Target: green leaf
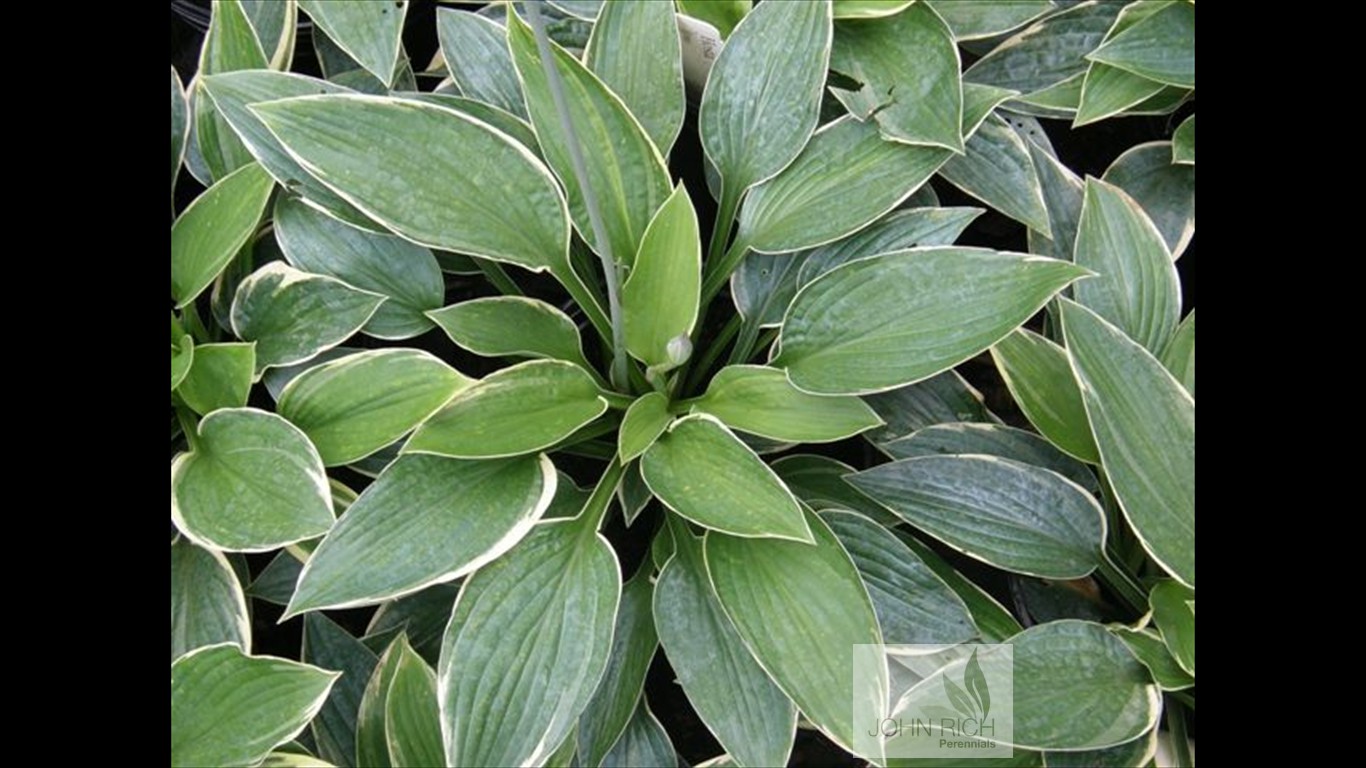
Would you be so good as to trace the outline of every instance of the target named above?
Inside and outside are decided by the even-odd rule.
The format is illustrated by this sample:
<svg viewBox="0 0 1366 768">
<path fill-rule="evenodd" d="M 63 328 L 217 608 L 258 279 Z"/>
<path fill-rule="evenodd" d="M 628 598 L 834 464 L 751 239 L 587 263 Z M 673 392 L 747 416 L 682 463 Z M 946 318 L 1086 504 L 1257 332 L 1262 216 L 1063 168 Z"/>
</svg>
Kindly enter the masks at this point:
<svg viewBox="0 0 1366 768">
<path fill-rule="evenodd" d="M 674 368 L 682 362 L 673 358 L 669 351 L 670 341 L 691 334 L 697 319 L 701 279 L 701 244 L 696 213 L 684 186 L 680 183 L 655 214 L 643 236 L 629 277 L 622 288 L 622 307 L 626 345 L 630 354 L 654 369 Z"/>
<path fill-rule="evenodd" d="M 371 486 L 366 489 L 318 547 L 305 566 L 286 616 L 313 610 L 372 604 L 458 578 L 501 556 L 523 538 L 548 507 L 556 486 L 556 476 L 550 460 L 542 455 L 492 461 L 470 461 L 418 455 L 402 457 L 387 468 Z"/>
<path fill-rule="evenodd" d="M 1075 242 L 1084 196 L 1084 185 L 1082 179 L 1078 177 L 1045 148 L 1047 138 L 1040 128 L 1040 136 L 1045 143 L 1041 146 L 1040 142 L 1029 135 L 1025 135 L 1025 141 L 1038 176 L 1049 220 L 1051 237 L 1046 237 L 1033 229 L 1028 231 L 1029 252 L 1064 260 L 1072 260 L 1074 253 Z"/>
<path fill-rule="evenodd" d="M 1110 37 L 1087 57 L 1094 61 L 1103 62 L 1145 78 L 1184 88 L 1195 88 L 1195 4 L 1183 2 L 1172 2 Z"/>
<path fill-rule="evenodd" d="M 1180 165 L 1171 163 L 1172 147 L 1169 142 L 1149 142 L 1131 148 L 1114 161 L 1103 175 L 1103 180 L 1124 190 L 1140 205 L 1156 225 L 1174 258 L 1179 258 L 1193 237 L 1195 230 L 1195 172 L 1193 166 Z"/>
<path fill-rule="evenodd" d="M 245 591 L 248 596 L 277 605 L 283 606 L 287 604 L 294 590 L 303 563 L 287 550 L 276 554 L 262 571 L 258 574 Z"/>
<path fill-rule="evenodd" d="M 1074 262 L 1097 273 L 1096 277 L 1079 283 L 1073 288 L 1076 301 L 1115 325 L 1155 355 L 1165 348 L 1180 320 L 1181 297 L 1179 280 L 1174 264 L 1161 235 L 1138 204 L 1120 189 L 1093 178 L 1088 178 L 1075 248 Z"/>
<path fill-rule="evenodd" d="M 196 648 L 222 643 L 232 643 L 249 652 L 251 645 L 251 623 L 242 587 L 226 558 L 216 550 L 201 548 L 184 537 L 177 537 L 171 544 L 171 661 Z"/>
<path fill-rule="evenodd" d="M 966 154 L 950 159 L 940 170 L 940 175 L 951 183 L 1006 215 L 1047 236 L 1051 234 L 1048 215 L 1039 178 L 1024 141 L 1002 118 L 990 114 L 966 145 Z"/>
<path fill-rule="evenodd" d="M 867 589 L 876 613 L 884 641 L 889 647 L 902 644 L 954 644 L 968 641 L 977 636 L 977 629 L 965 603 L 924 562 L 890 531 L 861 514 L 831 509 L 819 515 L 836 535 L 854 563 Z"/>
<path fill-rule="evenodd" d="M 1163 84 L 1101 62 L 1091 62 L 1083 82 L 1080 105 L 1072 127 L 1079 127 L 1120 113 L 1143 102 L 1163 90 Z"/>
<path fill-rule="evenodd" d="M 750 12 L 753 6 L 752 0 L 676 0 L 679 12 L 704 21 L 714 26 L 718 31 L 722 39 L 728 37 L 741 20 Z"/>
<path fill-rule="evenodd" d="M 430 663 L 435 664 L 438 659 L 443 635 L 461 585 L 457 582 L 437 584 L 407 596 L 382 604 L 375 613 L 366 629 L 367 643 L 370 638 L 386 633 L 403 633 L 418 653 Z M 560 489 L 573 484 L 563 478 L 558 485 Z"/>
<path fill-rule="evenodd" d="M 1006 33 L 1040 17 L 1056 7 L 1052 0 L 933 0 L 929 3 L 950 27 L 956 40 L 961 41 L 990 38 Z"/>
<path fill-rule="evenodd" d="M 183 400 L 197 413 L 206 414 L 220 408 L 242 407 L 246 405 L 255 371 L 255 349 L 253 343 L 215 343 L 196 346 L 193 353 L 194 364 L 176 390 Z"/>
<path fill-rule="evenodd" d="M 964 101 L 962 120 L 962 135 L 965 142 L 970 141 L 989 117 L 993 116 L 995 109 L 1018 93 L 1007 89 L 973 83 L 963 83 Z"/>
<path fill-rule="evenodd" d="M 490 458 L 528 454 L 549 447 L 595 419 L 608 409 L 607 401 L 600 396 L 598 386 L 584 369 L 571 363 L 555 360 L 535 360 L 513 366 L 494 373 L 459 394 L 422 424 L 404 447 L 404 453 L 428 453 L 459 458 Z"/>
<path fill-rule="evenodd" d="M 626 468 L 618 495 L 625 524 L 629 528 L 654 497 L 640 473 L 640 462 L 633 462 Z"/>
<path fill-rule="evenodd" d="M 358 714 L 367 685 L 378 663 L 375 653 L 324 614 L 312 613 L 304 616 L 303 643 L 303 661 L 321 667 L 340 671 L 342 675 L 312 722 L 312 730 L 320 755 L 337 766 L 355 766 L 359 764 L 356 756 Z"/>
<path fill-rule="evenodd" d="M 394 98 L 353 95 L 330 95 L 289 99 L 250 107 L 298 162 L 315 177 L 398 235 L 420 244 L 516 264 L 535 271 L 550 269 L 562 281 L 569 272 L 567 250 L 569 230 L 564 201 L 549 170 L 523 145 L 474 118 L 443 107 Z M 495 176 L 499 184 L 486 183 Z"/>
<path fill-rule="evenodd" d="M 1195 310 L 1192 309 L 1178 327 L 1162 354 L 1161 359 L 1164 365 L 1182 384 L 1194 399 L 1195 393 Z"/>
<path fill-rule="evenodd" d="M 406 0 L 395 2 L 379 2 L 341 3 L 322 0 L 298 0 L 299 6 L 326 35 L 334 43 L 387 87 L 392 85 L 401 50 L 401 37 L 408 6 Z"/>
<path fill-rule="evenodd" d="M 358 353 L 311 368 L 288 384 L 278 401 L 278 412 L 305 432 L 317 448 L 326 466 L 333 466 L 354 462 L 392 443 L 427 418 L 456 394 L 473 382 L 431 354 L 416 349 L 382 349 Z"/>
<path fill-rule="evenodd" d="M 674 526 L 677 553 L 663 566 L 655 588 L 653 613 L 660 640 L 681 686 L 702 721 L 740 765 L 753 766 L 786 765 L 792 748 L 797 716 L 796 709 L 749 652 L 713 591 L 702 555 L 701 542 L 685 531 L 686 526 Z"/>
<path fill-rule="evenodd" d="M 201 80 L 201 86 L 209 95 L 219 112 L 255 158 L 277 181 L 302 198 L 340 220 L 368 230 L 381 229 L 373 221 L 302 168 L 288 153 L 280 142 L 247 106 L 251 104 L 307 95 L 351 93 L 350 89 L 325 81 L 291 73 L 256 70 L 250 70 L 216 75 Z"/>
<path fill-rule="evenodd" d="M 590 22 L 595 21 L 607 4 L 605 0 L 547 0 L 548 5 L 571 17 Z"/>
<path fill-rule="evenodd" d="M 1174 581 L 1164 579 L 1154 586 L 1149 597 L 1153 620 L 1162 634 L 1163 641 L 1182 669 L 1193 677 L 1195 676 L 1195 632 L 1194 591 Z"/>
<path fill-rule="evenodd" d="M 1070 76 L 1060 82 L 1030 94 L 1017 97 L 1007 103 L 1006 108 L 1015 113 L 1038 118 L 1047 118 L 1068 120 L 1073 119 L 1080 103 L 1081 93 L 1084 83 L 1084 71 Z"/>
<path fill-rule="evenodd" d="M 394 644 L 399 655 L 388 690 L 384 710 L 385 734 L 391 764 L 396 768 L 435 766 L 443 764 L 444 758 L 436 676 L 426 662 L 413 651 L 403 635 Z"/>
<path fill-rule="evenodd" d="M 933 376 L 985 350 L 1035 313 L 1056 292 L 1086 272 L 1071 264 L 1044 258 L 977 249 L 942 247 L 895 252 L 862 259 L 831 271 L 802 289 L 789 307 L 780 336 L 781 352 L 771 364 L 786 368 L 793 384 L 806 391 L 822 394 L 863 394 L 886 390 Z"/>
<path fill-rule="evenodd" d="M 221 0 L 213 3 L 210 23 L 200 53 L 198 75 L 205 76 L 239 70 L 266 69 L 268 62 L 249 20 L 238 0 Z M 217 181 L 250 162 L 251 157 L 210 100 L 204 99 L 197 86 L 192 86 L 191 104 L 197 148 L 213 180 Z"/>
<path fill-rule="evenodd" d="M 1194 399 L 1146 350 L 1082 306 L 1063 300 L 1062 315 L 1068 351 L 1085 400 L 1086 408 L 1103 466 L 1125 516 L 1154 560 L 1188 586 L 1194 587 L 1195 429 Z"/>
<path fill-rule="evenodd" d="M 238 287 L 231 309 L 231 321 L 234 333 L 244 340 L 256 342 L 256 365 L 258 371 L 271 366 L 289 365 L 307 360 L 320 352 L 343 342 L 366 324 L 385 300 L 382 295 L 354 288 L 334 278 L 306 273 L 279 262 L 271 262 L 245 278 Z"/>
<path fill-rule="evenodd" d="M 825 456 L 809 454 L 789 454 L 773 462 L 772 469 L 797 497 L 809 507 L 818 512 L 826 509 L 853 510 L 886 526 L 898 526 L 902 520 L 848 485 L 844 478 L 855 471 L 851 466 Z"/>
<path fill-rule="evenodd" d="M 739 365 L 723 368 L 712 380 L 705 394 L 693 403 L 693 410 L 715 416 L 731 428 L 785 442 L 834 442 L 881 425 L 882 421 L 873 410 L 855 396 L 838 397 L 810 395 L 794 387 L 781 370 L 761 366 Z"/>
<path fill-rule="evenodd" d="M 783 314 L 798 288 L 799 269 L 805 260 L 806 254 L 779 254 L 749 253 L 731 276 L 730 284 L 732 300 L 746 324 L 762 327 L 774 327 L 781 324 Z"/>
<path fill-rule="evenodd" d="M 497 107 L 525 119 L 527 114 L 520 83 L 507 46 L 506 30 L 495 21 L 480 15 L 456 9 L 437 8 L 437 30 L 443 58 L 450 74 L 465 95 L 477 100 Z"/>
<path fill-rule="evenodd" d="M 1054 579 L 1080 578 L 1092 572 L 1102 561 L 1105 527 L 1103 510 L 1084 489 L 1051 471 L 1007 459 L 976 455 L 924 456 L 881 465 L 849 477 L 849 482 L 914 525 L 957 550 L 1004 570 Z"/>
<path fill-rule="evenodd" d="M 1004 41 L 964 72 L 964 80 L 1011 89 L 1024 94 L 1035 94 L 1077 76 L 1078 93 L 1081 85 L 1080 79 L 1089 64 L 1084 57 L 1099 45 L 1124 6 L 1119 3 L 1095 2 L 1080 4 L 1035 23 Z"/>
<path fill-rule="evenodd" d="M 935 424 L 950 422 L 976 422 L 999 423 L 1000 419 L 987 409 L 982 395 L 955 371 L 949 370 L 915 384 L 863 397 L 886 423 L 884 427 L 871 431 L 865 435 L 872 442 L 879 445 Z"/>
<path fill-rule="evenodd" d="M 822 0 L 818 2 L 761 4 L 748 13 L 732 33 L 711 68 L 699 108 L 698 127 L 705 153 L 723 180 L 722 208 L 732 210 L 745 189 L 778 173 L 796 158 L 816 127 L 830 49 L 832 30 L 830 4 Z"/>
<path fill-rule="evenodd" d="M 403 654 L 400 648 L 407 643 L 401 634 L 388 645 L 367 682 L 358 710 L 356 728 L 356 765 L 379 768 L 390 768 L 392 764 L 389 753 L 386 723 L 386 706 L 389 692 Z"/>
<path fill-rule="evenodd" d="M 539 300 L 525 297 L 506 296 L 475 299 L 428 312 L 428 316 L 459 346 L 484 356 L 522 356 L 564 360 L 589 368 L 582 352 L 578 326 L 558 308 Z"/>
<path fill-rule="evenodd" d="M 754 250 L 766 252 L 786 252 L 831 243 L 862 228 L 899 204 L 931 177 L 952 154 L 941 148 L 907 145 L 882 139 L 874 125 L 845 117 L 817 131 L 796 159 L 776 176 L 756 186 L 750 192 L 740 218 L 737 241 Z M 848 194 L 857 187 L 859 194 Z"/>
<path fill-rule="evenodd" d="M 879 18 L 899 14 L 913 4 L 916 0 L 833 0 L 833 15 L 835 19 L 868 19 Z"/>
<path fill-rule="evenodd" d="M 1160 710 L 1160 698 L 1146 671 L 1125 645 L 1099 624 L 1070 620 L 1037 625 L 1012 638 L 1014 703 L 1013 739 L 1017 746 L 1035 749 L 1093 749 L 1121 744 L 1139 737 L 1155 726 Z"/>
<path fill-rule="evenodd" d="M 686 106 L 679 32 L 671 2 L 657 3 L 606 3 L 598 15 L 584 58 L 586 64 L 624 103 L 636 117 L 661 153 L 668 154 L 683 124 Z"/>
<path fill-rule="evenodd" d="M 638 711 L 637 702 L 643 703 L 643 691 L 646 675 L 658 643 L 651 611 L 653 592 L 650 568 L 643 568 L 623 586 L 612 641 L 612 648 L 603 678 L 579 721 L 576 736 L 579 765 L 597 768 L 631 728 L 633 713 Z"/>
<path fill-rule="evenodd" d="M 815 545 L 774 539 L 744 539 L 712 531 L 705 540 L 706 567 L 723 608 L 754 657 L 820 731 L 847 750 L 854 742 L 855 723 L 879 722 L 886 707 L 888 694 L 885 666 L 875 678 L 875 690 L 854 693 L 852 671 L 856 645 L 881 646 L 882 640 L 873 606 L 854 564 L 830 529 L 812 513 L 807 516 Z"/>
<path fill-rule="evenodd" d="M 539 157 L 540 146 L 530 125 L 524 118 L 498 107 L 470 98 L 443 93 L 405 92 L 397 95 L 415 101 L 437 105 L 463 113 L 475 119 L 483 122 L 513 138 Z M 438 254 L 438 259 L 455 254 Z M 476 266 L 473 273 L 480 272 Z"/>
<path fill-rule="evenodd" d="M 248 657 L 234 644 L 206 646 L 183 656 L 171 665 L 171 766 L 254 764 L 264 759 L 271 749 L 300 733 L 322 704 L 338 674 L 276 657 Z"/>
<path fill-rule="evenodd" d="M 189 128 L 188 105 L 185 92 L 179 76 L 174 66 L 171 66 L 171 77 L 170 119 L 171 125 L 171 181 L 172 203 L 174 203 L 174 188 L 183 159 Z"/>
<path fill-rule="evenodd" d="M 1115 746 L 1095 750 L 1073 751 L 1050 751 L 1043 753 L 1048 768 L 1126 768 L 1130 766 L 1155 764 L 1154 758 L 1158 748 L 1158 728 L 1154 728 L 1140 738 Z"/>
<path fill-rule="evenodd" d="M 860 82 L 859 98 L 876 106 L 871 114 L 885 139 L 942 148 L 962 153 L 963 91 L 960 76 L 960 59 L 950 28 L 928 4 L 917 3 L 886 18 L 854 17 L 868 20 L 842 21 L 837 25 L 830 67 Z M 836 97 L 844 101 L 847 92 L 832 88 Z"/>
<path fill-rule="evenodd" d="M 546 759 L 578 721 L 606 668 L 621 589 L 620 568 L 611 546 L 580 519 L 538 525 L 516 548 L 465 580 L 444 639 L 438 672 L 443 732 L 448 765 L 531 765 Z"/>
<path fill-rule="evenodd" d="M 240 0 L 243 8 L 260 43 L 271 68 L 281 70 L 288 68 L 293 57 L 296 39 L 297 17 L 297 4 L 289 2 L 282 3 L 271 0 Z"/>
<path fill-rule="evenodd" d="M 620 429 L 618 454 L 623 465 L 630 462 L 645 452 L 665 430 L 672 419 L 669 409 L 669 402 L 666 396 L 658 392 L 650 392 L 636 399 L 627 410 Z"/>
<path fill-rule="evenodd" d="M 1123 627 L 1112 627 L 1111 631 L 1123 641 L 1150 673 L 1153 679 L 1161 690 L 1185 690 L 1195 685 L 1195 679 L 1183 669 L 1171 653 L 1157 632 L 1150 630 L 1134 630 Z"/>
<path fill-rule="evenodd" d="M 1021 631 L 1022 627 L 1012 614 L 989 593 L 957 571 L 932 549 L 900 527 L 891 531 L 959 596 L 967 606 L 984 642 L 1002 642 Z"/>
<path fill-rule="evenodd" d="M 718 420 L 704 413 L 679 418 L 643 455 L 641 466 L 642 474 L 651 491 L 669 508 L 698 525 L 742 537 L 774 537 L 809 543 L 811 536 L 796 499 L 769 467 Z"/>
<path fill-rule="evenodd" d="M 946 208 L 930 207 L 894 211 L 846 238 L 810 251 L 799 265 L 797 288 L 802 287 L 838 266 L 862 257 L 919 246 L 944 245 L 952 244 L 966 227 L 984 211 L 978 208 Z M 772 321 L 773 326 L 781 324 L 781 314 L 791 299 L 790 294 L 778 309 L 778 314 Z M 746 264 L 754 262 L 756 257 L 752 255 L 746 258 Z M 743 274 L 743 266 L 737 274 Z"/>
<path fill-rule="evenodd" d="M 173 313 L 172 318 L 171 358 L 171 391 L 176 390 L 184 381 L 192 367 L 194 356 L 194 346 L 193 337 L 188 334 L 180 333 L 179 325 L 176 321 Z"/>
<path fill-rule="evenodd" d="M 271 752 L 262 763 L 257 764 L 257 768 L 334 768 L 334 764 L 310 755 L 290 752 Z"/>
<path fill-rule="evenodd" d="M 268 201 L 274 182 L 259 165 L 249 164 L 221 179 L 193 201 L 176 220 L 171 229 L 171 295 L 179 307 L 185 307 L 207 288 L 252 236 Z"/>
<path fill-rule="evenodd" d="M 272 398 L 277 401 L 282 394 L 284 389 L 291 381 L 314 367 L 363 351 L 360 347 L 338 346 L 324 351 L 304 362 L 295 365 L 272 368 L 265 372 L 261 377 L 261 381 Z"/>
<path fill-rule="evenodd" d="M 274 223 L 277 242 L 290 264 L 306 272 L 334 277 L 354 287 L 385 296 L 386 300 L 363 329 L 367 334 L 384 339 L 405 339 L 420 335 L 433 326 L 423 312 L 441 307 L 446 290 L 439 265 L 430 250 L 390 235 L 367 232 L 344 224 L 294 198 L 280 197 L 275 207 Z"/>
<path fill-rule="evenodd" d="M 951 423 L 927 427 L 910 435 L 881 445 L 882 449 L 895 459 L 903 459 L 944 454 L 978 454 L 1005 458 L 1050 470 L 1063 476 L 1090 492 L 1099 493 L 1100 487 L 1094 474 L 1080 462 L 1064 453 L 1048 441 L 1031 432 L 997 424 Z"/>
<path fill-rule="evenodd" d="M 1021 328 L 997 343 L 991 350 L 993 359 L 1013 398 L 1035 428 L 1061 450 L 1082 461 L 1094 464 L 1099 463 L 1099 455 L 1092 437 L 1080 388 L 1072 371 L 1067 352 L 1055 343 L 1027 329 Z"/>
<path fill-rule="evenodd" d="M 302 432 L 279 416 L 250 408 L 216 410 L 200 421 L 194 451 L 176 457 L 171 466 L 171 516 L 177 527 L 198 545 L 229 551 L 266 551 L 326 533 L 334 521 L 327 479 L 317 452 Z"/>
<path fill-rule="evenodd" d="M 553 45 L 552 53 L 577 140 L 585 157 L 592 159 L 585 170 L 586 178 L 578 179 L 571 156 L 570 139 L 556 106 L 546 70 L 542 65 L 531 29 L 514 14 L 508 17 L 508 42 L 525 91 L 531 120 L 548 163 L 563 184 L 575 227 L 590 246 L 602 253 L 610 252 L 616 263 L 631 264 L 654 215 L 670 194 L 670 178 L 662 157 L 642 127 L 616 94 L 569 53 Z M 584 187 L 596 202 L 606 243 L 599 243 L 590 218 Z"/>
<path fill-rule="evenodd" d="M 1179 125 L 1173 136 L 1173 164 L 1195 165 L 1195 115 L 1193 114 Z"/>
<path fill-rule="evenodd" d="M 602 761 L 603 768 L 632 768 L 636 766 L 671 766 L 679 764 L 679 759 L 665 729 L 650 709 L 646 700 L 643 696 L 636 707 L 621 737 Z"/>
</svg>

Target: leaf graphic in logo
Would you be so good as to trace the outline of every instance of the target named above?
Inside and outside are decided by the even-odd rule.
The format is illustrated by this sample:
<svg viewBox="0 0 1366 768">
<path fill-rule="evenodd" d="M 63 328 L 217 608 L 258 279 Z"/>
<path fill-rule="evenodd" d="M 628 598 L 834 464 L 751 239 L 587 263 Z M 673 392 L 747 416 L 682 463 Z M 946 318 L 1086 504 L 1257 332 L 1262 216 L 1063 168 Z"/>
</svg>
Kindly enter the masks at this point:
<svg viewBox="0 0 1366 768">
<path fill-rule="evenodd" d="M 991 701 L 990 693 L 985 675 L 977 658 L 977 652 L 975 648 L 965 668 L 964 677 L 964 685 L 976 702 L 981 713 L 981 719 L 985 719 L 989 713 Z"/>
<path fill-rule="evenodd" d="M 956 712 L 946 707 L 935 705 L 926 705 L 922 707 L 922 712 L 927 716 L 932 719 L 930 727 L 940 727 L 942 732 L 942 725 L 938 725 L 933 721 L 941 721 L 946 719 L 952 721 L 956 721 L 959 716 Z"/>
<path fill-rule="evenodd" d="M 945 690 L 952 704 L 964 718 L 971 718 L 974 713 L 974 708 L 972 703 L 968 696 L 959 685 L 953 682 L 946 673 L 942 678 Z"/>
</svg>

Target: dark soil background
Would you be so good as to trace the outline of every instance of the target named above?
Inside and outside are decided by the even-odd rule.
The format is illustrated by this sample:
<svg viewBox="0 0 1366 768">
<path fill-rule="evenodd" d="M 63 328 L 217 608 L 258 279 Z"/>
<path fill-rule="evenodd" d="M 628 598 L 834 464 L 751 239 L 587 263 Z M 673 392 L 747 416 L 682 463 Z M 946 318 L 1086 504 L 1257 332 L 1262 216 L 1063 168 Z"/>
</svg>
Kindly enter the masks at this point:
<svg viewBox="0 0 1366 768">
<path fill-rule="evenodd" d="M 1075 130 L 1062 121 L 1042 121 L 1045 129 L 1062 162 L 1079 175 L 1100 176 L 1117 156 L 1138 143 L 1168 139 L 1181 121 L 1195 110 L 1193 100 L 1170 116 L 1112 119 Z M 646 693 L 655 714 L 666 727 L 681 758 L 691 765 L 718 755 L 723 750 L 689 705 L 662 651 L 656 655 L 647 680 Z M 689 114 L 671 157 L 671 171 L 685 182 L 698 209 L 703 232 L 710 232 L 716 211 L 702 175 L 703 155 L 696 129 L 696 94 L 690 94 Z M 209 19 L 209 0 L 171 0 L 171 62 L 186 83 L 194 75 L 203 34 Z M 281 608 L 257 599 L 252 602 L 255 652 L 297 658 L 300 653 L 301 618 L 277 625 Z M 628 529 L 617 514 L 604 531 L 621 556 L 624 578 L 629 578 L 648 556 L 650 541 L 662 518 L 654 504 Z M 988 208 L 959 239 L 960 244 L 1016 251 L 1026 251 L 1024 226 Z M 1028 427 L 986 354 L 957 369 L 985 396 L 988 407 L 1012 425 Z M 417 69 L 425 65 L 437 50 L 434 0 L 412 0 L 407 18 L 403 43 Z M 799 730 L 790 766 L 863 766 L 813 730 Z M 469 375 L 481 376 L 497 367 L 491 361 L 467 354 L 436 331 L 405 343 L 430 350 Z M 1000 573 L 939 546 L 938 551 L 1007 606 L 1013 603 L 1011 586 Z M 800 451 L 823 453 L 860 468 L 886 460 L 861 439 L 856 438 L 829 445 L 801 447 Z M 1194 239 L 1178 263 L 1183 289 L 1183 315 L 1195 306 L 1196 245 Z M 561 293 L 553 281 L 512 269 L 515 278 L 528 293 L 557 302 Z M 447 304 L 492 293 L 480 279 L 449 279 Z M 297 42 L 293 71 L 320 76 L 306 25 Z M 557 458 L 557 466 L 575 477 L 581 485 L 591 485 L 599 469 L 595 461 Z M 362 635 L 374 609 L 367 608 L 327 613 L 354 634 Z M 942 205 L 986 207 L 937 177 L 933 183 Z M 177 210 L 183 209 L 203 188 L 184 170 L 176 188 Z M 363 476 L 342 469 L 336 476 L 358 492 L 370 481 Z M 247 557 L 254 576 L 269 563 L 270 555 L 252 555 Z M 269 396 L 258 390 L 252 404 L 273 411 Z M 419 76 L 419 84 L 429 90 L 436 82 Z M 374 344 L 362 336 L 350 343 Z"/>
</svg>

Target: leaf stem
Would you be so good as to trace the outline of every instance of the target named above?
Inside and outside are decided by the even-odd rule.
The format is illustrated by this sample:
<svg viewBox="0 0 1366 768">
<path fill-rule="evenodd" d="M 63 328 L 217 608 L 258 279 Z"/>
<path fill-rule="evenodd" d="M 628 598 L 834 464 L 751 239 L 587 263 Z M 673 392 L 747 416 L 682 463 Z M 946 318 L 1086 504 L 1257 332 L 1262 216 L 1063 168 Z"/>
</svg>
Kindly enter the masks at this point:
<svg viewBox="0 0 1366 768">
<path fill-rule="evenodd" d="M 748 249 L 747 245 L 742 241 L 737 239 L 719 260 L 709 260 L 708 265 L 709 269 L 705 276 L 700 299 L 700 306 L 708 306 L 719 293 L 742 260 Z"/>
<path fill-rule="evenodd" d="M 733 226 L 736 213 L 743 192 L 733 192 L 734 185 L 728 185 L 722 182 L 722 192 L 717 215 L 714 223 L 712 235 L 709 245 L 707 257 L 708 275 L 714 267 L 715 263 L 723 252 Z"/>
<path fill-rule="evenodd" d="M 188 407 L 176 396 L 174 406 L 175 412 L 190 452 L 198 452 L 199 439 L 197 431 L 197 423 Z"/>
<path fill-rule="evenodd" d="M 1187 731 L 1184 707 L 1178 702 L 1169 697 L 1167 701 L 1166 717 L 1174 758 L 1174 763 L 1177 768 L 1193 768 L 1194 762 L 1191 752 Z"/>
<path fill-rule="evenodd" d="M 566 98 L 538 2 L 524 2 L 552 98 L 559 117 L 573 170 L 588 213 L 597 251 L 600 256 L 605 277 L 611 322 L 613 355 L 610 377 L 615 387 L 625 390 L 628 386 L 628 379 L 623 320 L 620 299 L 621 276 L 601 214 L 600 206 L 587 179 L 587 167 Z"/>
<path fill-rule="evenodd" d="M 490 283 L 504 295 L 515 296 L 524 296 L 524 293 L 499 262 L 482 258 L 472 257 Z"/>
<path fill-rule="evenodd" d="M 584 531 L 596 532 L 601 526 L 608 508 L 624 473 L 624 466 L 613 457 L 609 462 L 598 484 L 594 489 L 579 516 L 580 521 L 585 524 Z"/>
<path fill-rule="evenodd" d="M 1147 601 L 1146 594 L 1137 579 L 1116 565 L 1107 552 L 1102 552 L 1101 560 L 1096 573 L 1102 582 L 1125 603 L 1130 610 L 1139 615 L 1146 613 L 1147 609 Z"/>
</svg>

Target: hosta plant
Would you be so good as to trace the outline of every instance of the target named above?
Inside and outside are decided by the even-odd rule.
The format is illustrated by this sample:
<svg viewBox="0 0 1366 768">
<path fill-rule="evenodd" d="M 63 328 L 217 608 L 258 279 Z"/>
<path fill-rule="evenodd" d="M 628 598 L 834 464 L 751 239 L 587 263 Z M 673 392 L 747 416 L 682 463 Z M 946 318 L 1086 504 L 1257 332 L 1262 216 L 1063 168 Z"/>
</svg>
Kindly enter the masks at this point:
<svg viewBox="0 0 1366 768">
<path fill-rule="evenodd" d="M 1194 711 L 1194 315 L 1176 266 L 1194 234 L 1194 3 L 912 0 L 602 2 L 578 0 L 424 8 L 440 46 L 435 58 L 409 50 L 417 13 L 405 2 L 215 0 L 196 68 L 171 74 L 172 578 L 172 763 L 178 765 L 666 765 L 721 756 L 710 764 L 785 765 L 797 742 L 830 745 L 877 764 L 898 762 L 857 735 L 895 713 L 907 644 L 1010 643 L 1014 647 L 1012 765 L 1136 764 L 1150 761 L 1161 729 L 1185 763 Z M 1083 177 L 1059 159 L 1048 139 L 1097 121 L 1172 113 L 1163 140 L 1138 144 Z M 983 211 L 1012 246 L 990 248 L 958 242 Z M 303 625 L 302 645 L 263 642 L 261 614 Z M 955 707 L 983 714 L 992 702 L 970 673 Z M 857 645 L 889 650 L 860 684 L 851 670 Z M 672 724 L 699 722 L 714 739 L 684 743 Z M 1001 394 L 990 410 L 962 373 Z"/>
</svg>

